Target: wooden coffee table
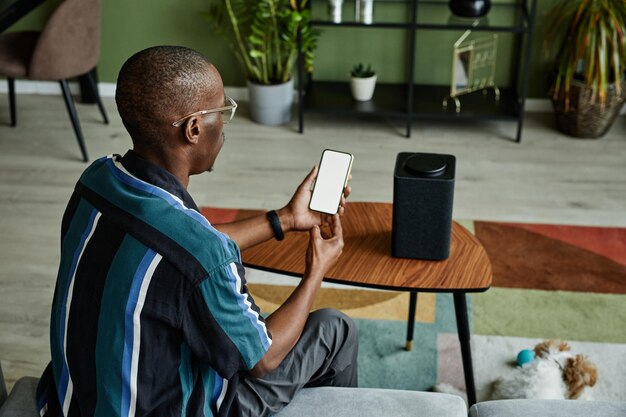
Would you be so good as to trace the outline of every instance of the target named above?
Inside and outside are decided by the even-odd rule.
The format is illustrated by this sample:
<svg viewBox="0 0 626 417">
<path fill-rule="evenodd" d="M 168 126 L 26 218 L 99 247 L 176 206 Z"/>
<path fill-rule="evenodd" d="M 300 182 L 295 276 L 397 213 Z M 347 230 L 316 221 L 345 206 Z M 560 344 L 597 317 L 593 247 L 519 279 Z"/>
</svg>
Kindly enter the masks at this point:
<svg viewBox="0 0 626 417">
<path fill-rule="evenodd" d="M 338 263 L 325 277 L 325 281 L 349 285 L 389 290 L 410 292 L 410 299 L 406 347 L 409 351 L 412 347 L 417 292 L 449 292 L 453 294 L 458 333 L 460 342 L 469 405 L 473 405 L 476 401 L 470 343 L 470 335 L 465 293 L 486 291 L 492 283 L 491 264 L 481 243 L 468 231 L 457 223 L 453 222 L 450 257 L 443 261 L 431 261 L 391 257 L 392 205 L 387 203 L 368 203 L 350 202 L 342 219 L 345 245 L 343 253 Z M 284 241 L 271 240 L 248 249 L 242 252 L 243 264 L 249 267 L 301 277 L 305 268 L 305 254 L 309 238 L 308 232 L 294 232 L 286 235 Z M 242 218 L 259 212 L 243 210 L 237 216 Z"/>
</svg>

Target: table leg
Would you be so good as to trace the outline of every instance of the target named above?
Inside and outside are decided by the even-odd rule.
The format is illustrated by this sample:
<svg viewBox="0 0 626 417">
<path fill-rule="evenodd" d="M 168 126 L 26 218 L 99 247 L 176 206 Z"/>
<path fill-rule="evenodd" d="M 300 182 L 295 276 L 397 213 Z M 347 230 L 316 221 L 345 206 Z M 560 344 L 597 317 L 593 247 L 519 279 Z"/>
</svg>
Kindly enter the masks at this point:
<svg viewBox="0 0 626 417">
<path fill-rule="evenodd" d="M 409 312 L 408 319 L 408 324 L 406 342 L 406 350 L 411 352 L 413 345 L 413 338 L 414 332 L 415 318 L 417 298 L 417 292 L 411 291 L 410 294 Z"/>
<path fill-rule="evenodd" d="M 453 293 L 457 324 L 458 334 L 460 342 L 465 380 L 468 402 L 469 406 L 470 406 L 476 403 L 476 395 L 474 381 L 473 368 L 471 355 L 470 336 L 466 298 L 465 293 Z"/>
</svg>

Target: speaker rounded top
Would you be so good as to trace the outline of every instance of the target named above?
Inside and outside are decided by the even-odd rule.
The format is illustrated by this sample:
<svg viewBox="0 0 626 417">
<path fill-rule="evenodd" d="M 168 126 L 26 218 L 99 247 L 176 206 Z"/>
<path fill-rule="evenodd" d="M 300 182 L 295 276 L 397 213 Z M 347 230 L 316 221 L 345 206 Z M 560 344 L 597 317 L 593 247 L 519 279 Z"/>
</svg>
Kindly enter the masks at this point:
<svg viewBox="0 0 626 417">
<path fill-rule="evenodd" d="M 407 159 L 405 162 L 405 169 L 409 172 L 416 175 L 431 177 L 438 176 L 444 173 L 447 166 L 447 163 L 439 156 L 432 154 L 415 154 Z"/>
</svg>

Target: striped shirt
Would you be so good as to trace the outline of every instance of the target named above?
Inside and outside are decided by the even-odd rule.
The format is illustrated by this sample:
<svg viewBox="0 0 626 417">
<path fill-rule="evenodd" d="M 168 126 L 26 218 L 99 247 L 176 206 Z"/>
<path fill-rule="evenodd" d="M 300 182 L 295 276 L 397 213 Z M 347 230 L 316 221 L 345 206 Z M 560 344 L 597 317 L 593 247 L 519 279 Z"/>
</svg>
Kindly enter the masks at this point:
<svg viewBox="0 0 626 417">
<path fill-rule="evenodd" d="M 232 416 L 241 414 L 236 396 L 238 373 L 253 368 L 271 346 L 271 337 L 247 288 L 238 247 L 228 236 L 216 230 L 199 212 L 191 197 L 173 175 L 129 151 L 124 157 L 113 155 L 96 160 L 82 175 L 69 202 L 62 222 L 61 255 L 51 315 L 51 365 L 42 377 L 38 391 L 38 399 L 41 416 L 122 417 L 151 416 Z"/>
</svg>

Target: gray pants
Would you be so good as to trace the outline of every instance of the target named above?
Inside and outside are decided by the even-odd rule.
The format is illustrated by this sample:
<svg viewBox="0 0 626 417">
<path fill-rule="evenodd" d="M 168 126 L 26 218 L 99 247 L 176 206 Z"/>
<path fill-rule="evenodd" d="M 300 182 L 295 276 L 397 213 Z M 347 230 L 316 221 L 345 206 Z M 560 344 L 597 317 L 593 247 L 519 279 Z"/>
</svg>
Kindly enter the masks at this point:
<svg viewBox="0 0 626 417">
<path fill-rule="evenodd" d="M 353 321 L 341 312 L 331 309 L 321 309 L 310 314 L 299 340 L 277 369 L 261 378 L 255 378 L 249 375 L 241 377 L 237 392 L 244 415 L 251 416 L 268 416 L 276 413 L 286 406 L 303 387 L 329 386 L 357 387 L 357 361 L 358 345 L 357 328 Z"/>
</svg>

